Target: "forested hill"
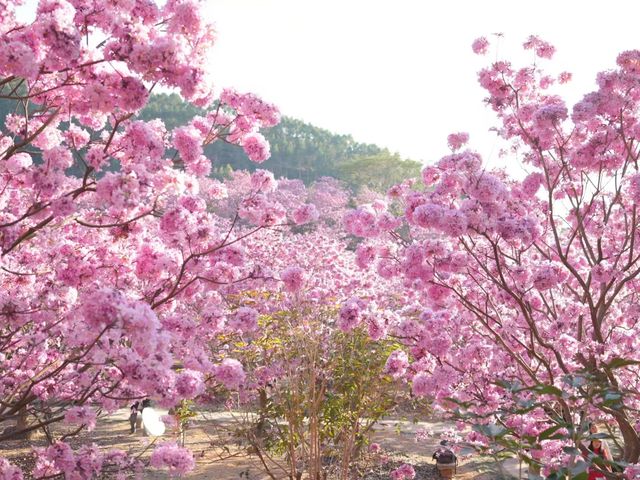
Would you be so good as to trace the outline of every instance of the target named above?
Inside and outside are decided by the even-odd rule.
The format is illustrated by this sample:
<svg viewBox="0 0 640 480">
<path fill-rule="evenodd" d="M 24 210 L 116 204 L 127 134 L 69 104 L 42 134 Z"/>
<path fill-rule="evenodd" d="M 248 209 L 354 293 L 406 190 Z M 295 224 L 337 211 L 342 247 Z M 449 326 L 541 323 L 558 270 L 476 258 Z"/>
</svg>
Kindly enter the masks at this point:
<svg viewBox="0 0 640 480">
<path fill-rule="evenodd" d="M 308 183 L 322 176 L 332 176 L 345 181 L 357 188 L 364 185 L 376 190 L 383 190 L 405 178 L 419 176 L 421 164 L 415 161 L 401 159 L 398 155 L 376 145 L 356 142 L 350 135 L 339 135 L 293 118 L 284 117 L 279 125 L 264 132 L 271 145 L 271 158 L 259 166 L 271 171 L 278 177 L 298 178 Z M 185 102 L 177 94 L 154 94 L 140 116 L 144 119 L 161 118 L 169 129 L 186 123 L 194 116 L 204 112 Z M 214 170 L 217 175 L 222 175 L 231 169 L 243 169 L 252 170 L 256 168 L 256 164 L 248 160 L 241 148 L 222 142 L 217 142 L 207 147 L 205 153 L 214 160 Z"/>
</svg>

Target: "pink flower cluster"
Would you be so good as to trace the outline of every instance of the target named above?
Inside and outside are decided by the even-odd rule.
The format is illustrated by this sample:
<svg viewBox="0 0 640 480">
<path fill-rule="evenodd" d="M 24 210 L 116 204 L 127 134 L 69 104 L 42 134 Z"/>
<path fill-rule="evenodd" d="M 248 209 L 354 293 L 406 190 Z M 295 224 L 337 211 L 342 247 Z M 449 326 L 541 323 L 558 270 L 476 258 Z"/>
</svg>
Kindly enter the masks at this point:
<svg viewBox="0 0 640 480">
<path fill-rule="evenodd" d="M 274 191 L 277 187 L 277 182 L 274 177 L 273 173 L 261 169 L 257 169 L 251 176 L 251 186 L 254 191 L 270 192 Z"/>
<path fill-rule="evenodd" d="M 384 371 L 388 374 L 397 379 L 403 377 L 405 374 L 409 365 L 408 357 L 405 351 L 400 350 L 396 350 L 391 353 L 386 362 Z"/>
<path fill-rule="evenodd" d="M 252 134 L 245 136 L 242 142 L 242 146 L 249 159 L 257 163 L 261 163 L 267 160 L 270 156 L 270 147 L 264 136 L 259 133 L 252 133 Z"/>
<path fill-rule="evenodd" d="M 155 448 L 150 458 L 150 465 L 155 468 L 162 469 L 167 468 L 170 475 L 176 475 L 181 476 L 193 470 L 195 466 L 195 462 L 192 453 L 188 450 L 179 446 L 174 442 L 163 442 Z"/>
<path fill-rule="evenodd" d="M 7 459 L 0 457 L 0 480 L 23 480 L 23 474 L 20 468 L 10 463 Z"/>
<path fill-rule="evenodd" d="M 202 373 L 197 371 L 187 369 L 180 372 L 177 377 L 175 382 L 176 392 L 181 398 L 188 399 L 192 399 L 200 395 L 204 392 L 205 385 L 204 385 Z"/>
<path fill-rule="evenodd" d="M 542 291 L 550 289 L 556 286 L 566 278 L 566 274 L 560 265 L 543 265 L 533 274 L 533 284 L 535 288 Z"/>
<path fill-rule="evenodd" d="M 377 250 L 375 246 L 371 245 L 364 244 L 360 244 L 356 249 L 356 256 L 355 260 L 358 267 L 364 269 L 368 268 L 375 259 L 377 255 Z"/>
<path fill-rule="evenodd" d="M 477 54 L 482 55 L 486 54 L 488 52 L 489 44 L 488 40 L 484 37 L 480 37 L 476 39 L 475 39 L 472 44 L 472 48 L 473 52 Z"/>
<path fill-rule="evenodd" d="M 469 134 L 465 132 L 461 132 L 459 133 L 453 133 L 448 136 L 447 141 L 450 148 L 454 151 L 459 150 L 463 146 L 469 141 Z"/>
<path fill-rule="evenodd" d="M 298 207 L 294 210 L 292 215 L 294 222 L 298 225 L 304 224 L 318 220 L 320 214 L 314 204 L 305 204 Z"/>
<path fill-rule="evenodd" d="M 81 426 L 86 426 L 88 431 L 94 430 L 97 418 L 95 411 L 89 407 L 85 406 L 78 406 L 70 408 L 66 411 L 65 416 L 65 423 Z"/>
<path fill-rule="evenodd" d="M 258 312 L 254 309 L 250 307 L 240 307 L 231 315 L 227 322 L 228 328 L 244 333 L 251 333 L 258 329 Z"/>
<path fill-rule="evenodd" d="M 535 51 L 536 55 L 542 58 L 551 59 L 555 52 L 555 47 L 547 42 L 543 41 L 539 37 L 535 36 L 530 36 L 527 40 L 523 45 L 525 49 L 531 49 Z"/>
<path fill-rule="evenodd" d="M 393 480 L 411 480 L 415 478 L 416 473 L 412 465 L 404 464 L 399 467 L 390 473 L 390 478 Z"/>
<path fill-rule="evenodd" d="M 290 266 L 283 270 L 280 274 L 281 281 L 283 282 L 285 289 L 289 292 L 294 293 L 300 290 L 303 286 L 305 279 L 305 272 L 302 268 L 295 266 Z"/>
<path fill-rule="evenodd" d="M 528 175 L 522 182 L 521 188 L 524 194 L 530 197 L 534 196 L 544 181 L 544 177 L 540 172 L 535 172 Z"/>
<path fill-rule="evenodd" d="M 238 214 L 241 218 L 245 219 L 258 226 L 271 226 L 283 222 L 286 218 L 286 211 L 281 204 L 268 198 L 263 193 L 259 193 L 246 198 L 242 201 L 238 210 Z"/>
<path fill-rule="evenodd" d="M 33 478 L 38 478 L 56 475 L 61 473 L 67 478 L 71 478 L 86 479 L 95 478 L 100 474 L 105 460 L 105 456 L 95 444 L 91 445 L 86 445 L 74 452 L 70 446 L 66 443 L 59 441 L 44 449 L 36 449 L 37 458 L 35 467 L 32 472 Z"/>
<path fill-rule="evenodd" d="M 638 464 L 631 464 L 626 467 L 624 471 L 624 476 L 625 480 L 640 480 L 640 465 Z"/>
<path fill-rule="evenodd" d="M 354 297 L 345 302 L 339 312 L 337 323 L 338 327 L 343 331 L 348 332 L 359 326 L 363 319 L 362 313 L 365 306 L 364 302 L 358 298 Z"/>
<path fill-rule="evenodd" d="M 246 375 L 242 365 L 238 360 L 227 358 L 214 368 L 214 375 L 217 381 L 230 390 L 237 390 L 245 381 Z"/>
<path fill-rule="evenodd" d="M 220 96 L 220 101 L 237 111 L 239 115 L 258 123 L 262 127 L 272 127 L 279 123 L 280 119 L 280 114 L 278 109 L 273 105 L 265 102 L 253 94 L 249 93 L 242 94 L 232 89 L 225 89 Z"/>
<path fill-rule="evenodd" d="M 394 230 L 400 226 L 402 221 L 386 211 L 386 205 L 381 202 L 365 205 L 350 211 L 344 216 L 343 222 L 348 232 L 354 235 L 366 238 L 371 238 L 376 237 L 382 233 Z"/>
</svg>

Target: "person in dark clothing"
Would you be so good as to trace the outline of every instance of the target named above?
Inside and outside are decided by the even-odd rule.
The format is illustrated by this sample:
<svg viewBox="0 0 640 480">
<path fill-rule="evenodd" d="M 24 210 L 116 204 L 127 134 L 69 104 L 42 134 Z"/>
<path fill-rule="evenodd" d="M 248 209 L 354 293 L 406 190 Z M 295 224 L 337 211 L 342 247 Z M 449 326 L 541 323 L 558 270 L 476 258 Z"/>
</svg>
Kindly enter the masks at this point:
<svg viewBox="0 0 640 480">
<path fill-rule="evenodd" d="M 129 419 L 131 428 L 130 431 L 131 434 L 134 434 L 136 431 L 139 402 L 136 402 L 130 406 L 130 415 Z"/>
</svg>

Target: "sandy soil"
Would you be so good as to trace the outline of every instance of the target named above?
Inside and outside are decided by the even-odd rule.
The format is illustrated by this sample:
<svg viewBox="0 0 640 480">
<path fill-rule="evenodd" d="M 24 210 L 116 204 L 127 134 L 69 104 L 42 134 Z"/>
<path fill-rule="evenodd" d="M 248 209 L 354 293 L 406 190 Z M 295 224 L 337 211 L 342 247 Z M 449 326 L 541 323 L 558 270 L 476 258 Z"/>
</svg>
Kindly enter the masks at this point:
<svg viewBox="0 0 640 480">
<path fill-rule="evenodd" d="M 197 463 L 196 470 L 185 478 L 195 480 L 269 480 L 262 467 L 258 456 L 249 454 L 250 448 L 234 440 L 233 429 L 237 427 L 238 414 L 223 412 L 201 413 L 186 432 L 185 445 L 194 452 Z M 398 419 L 386 419 L 378 425 L 372 439 L 381 445 L 391 460 L 385 465 L 369 463 L 358 468 L 366 480 L 380 480 L 388 478 L 389 471 L 399 464 L 406 462 L 416 466 L 416 480 L 439 479 L 431 457 L 439 441 L 439 433 L 452 426 L 444 422 L 411 422 Z M 86 432 L 71 440 L 72 445 L 90 440 L 105 448 L 118 448 L 147 458 L 155 442 L 176 439 L 177 435 L 170 431 L 162 438 L 154 439 L 139 433 L 131 435 L 129 431 L 128 410 L 120 410 L 116 414 L 100 419 L 94 432 Z M 460 462 L 456 479 L 465 480 L 490 480 L 518 478 L 519 470 L 515 463 L 500 465 L 479 457 L 470 457 Z M 30 441 L 18 440 L 7 441 L 0 444 L 0 455 L 27 468 L 32 465 L 31 452 L 32 447 L 47 445 L 44 436 L 37 436 Z M 170 478 L 165 471 L 149 471 L 144 474 L 144 479 L 157 480 Z M 416 433 L 420 430 L 432 432 L 430 436 L 416 443 Z M 277 478 L 285 478 L 283 474 Z"/>
</svg>

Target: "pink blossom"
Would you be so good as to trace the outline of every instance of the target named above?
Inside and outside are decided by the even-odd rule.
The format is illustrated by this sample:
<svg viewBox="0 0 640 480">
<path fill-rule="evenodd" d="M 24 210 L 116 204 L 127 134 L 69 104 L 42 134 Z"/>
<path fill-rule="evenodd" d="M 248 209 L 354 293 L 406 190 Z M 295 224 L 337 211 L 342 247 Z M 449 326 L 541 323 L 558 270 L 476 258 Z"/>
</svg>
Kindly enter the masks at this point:
<svg viewBox="0 0 640 480">
<path fill-rule="evenodd" d="M 540 187 L 544 180 L 544 176 L 539 172 L 535 172 L 530 174 L 523 180 L 522 185 L 522 189 L 526 196 L 534 196 Z"/>
<path fill-rule="evenodd" d="M 43 152 L 43 159 L 47 168 L 59 169 L 63 170 L 68 168 L 73 165 L 73 159 L 72 154 L 67 148 L 63 147 L 54 147 L 54 148 L 47 150 Z"/>
<path fill-rule="evenodd" d="M 458 150 L 469 141 L 469 134 L 465 132 L 458 133 L 453 133 L 448 136 L 447 139 L 448 144 L 453 151 Z"/>
<path fill-rule="evenodd" d="M 467 232 L 468 222 L 466 215 L 462 211 L 455 209 L 447 209 L 440 220 L 438 226 L 441 231 L 447 235 L 458 237 L 463 235 Z"/>
<path fill-rule="evenodd" d="M 610 282 L 615 276 L 615 272 L 610 266 L 602 264 L 597 264 L 592 267 L 591 272 L 592 281 L 597 284 Z"/>
<path fill-rule="evenodd" d="M 32 49 L 24 43 L 19 41 L 9 41 L 3 38 L 2 47 L 0 50 L 0 71 L 6 76 L 15 75 L 29 79 L 35 78 L 38 72 L 38 63 L 35 55 Z"/>
<path fill-rule="evenodd" d="M 386 211 L 380 213 L 377 220 L 377 226 L 380 231 L 392 231 L 398 228 L 402 225 L 402 219 L 398 218 L 391 213 Z"/>
<path fill-rule="evenodd" d="M 640 465 L 638 464 L 631 464 L 626 467 L 624 471 L 624 476 L 625 480 L 640 480 Z"/>
<path fill-rule="evenodd" d="M 640 174 L 634 174 L 626 177 L 627 187 L 627 191 L 631 199 L 636 203 L 640 203 Z"/>
<path fill-rule="evenodd" d="M 202 27 L 202 21 L 197 3 L 192 1 L 186 1 L 176 4 L 174 7 L 174 14 L 169 25 L 169 31 L 174 32 L 191 32 L 196 33 L 200 31 Z"/>
<path fill-rule="evenodd" d="M 204 389 L 204 384 L 201 372 L 190 370 L 182 370 L 176 378 L 176 392 L 181 398 L 192 399 L 203 393 Z"/>
<path fill-rule="evenodd" d="M 623 71 L 638 74 L 636 73 L 640 73 L 640 50 L 633 50 L 629 51 L 626 51 L 619 54 L 615 62 L 620 66 Z"/>
<path fill-rule="evenodd" d="M 293 215 L 293 219 L 296 224 L 300 225 L 315 221 L 319 218 L 319 212 L 314 204 L 304 204 L 294 210 Z"/>
<path fill-rule="evenodd" d="M 556 124 L 566 119 L 568 114 L 566 106 L 563 104 L 549 104 L 542 107 L 535 112 L 534 118 L 539 127 L 552 127 Z"/>
<path fill-rule="evenodd" d="M 163 442 L 156 447 L 150 457 L 150 464 L 152 467 L 162 469 L 166 467 L 171 475 L 177 475 L 181 476 L 193 470 L 195 466 L 195 462 L 192 453 L 188 450 L 179 446 L 174 442 Z"/>
<path fill-rule="evenodd" d="M 10 463 L 7 459 L 0 457 L 0 480 L 23 480 L 23 474 L 20 468 Z"/>
<path fill-rule="evenodd" d="M 533 279 L 533 285 L 539 290 L 547 290 L 556 286 L 563 280 L 565 276 L 559 266 L 543 265 L 535 273 Z"/>
<path fill-rule="evenodd" d="M 376 267 L 376 271 L 382 278 L 389 279 L 397 275 L 400 271 L 399 265 L 393 261 L 389 259 L 381 258 Z"/>
<path fill-rule="evenodd" d="M 494 175 L 488 174 L 483 174 L 476 180 L 472 180 L 470 184 L 470 193 L 479 201 L 483 203 L 494 202 L 504 197 L 506 193 L 506 189 L 502 181 Z"/>
<path fill-rule="evenodd" d="M 484 37 L 480 37 L 476 39 L 475 39 L 473 43 L 472 44 L 472 48 L 473 52 L 477 54 L 482 55 L 486 54 L 488 50 L 489 44 L 488 40 Z"/>
<path fill-rule="evenodd" d="M 71 124 L 68 129 L 65 133 L 65 138 L 68 145 L 74 149 L 78 150 L 82 148 L 87 145 L 90 139 L 90 134 L 85 130 L 81 128 L 74 124 Z"/>
<path fill-rule="evenodd" d="M 173 130 L 173 145 L 179 153 L 182 160 L 188 165 L 198 160 L 203 153 L 202 146 L 203 139 L 201 133 L 194 126 L 184 126 Z"/>
<path fill-rule="evenodd" d="M 103 147 L 96 145 L 90 147 L 85 156 L 86 163 L 95 169 L 98 170 L 103 166 L 106 160 L 106 157 L 104 153 Z"/>
<path fill-rule="evenodd" d="M 388 327 L 387 323 L 385 319 L 379 316 L 370 316 L 366 319 L 367 331 L 369 336 L 372 340 L 377 341 L 382 339 L 386 337 L 388 331 Z"/>
<path fill-rule="evenodd" d="M 569 82 L 572 78 L 572 74 L 569 72 L 561 72 L 558 77 L 558 80 L 560 84 L 564 84 Z"/>
<path fill-rule="evenodd" d="M 251 185 L 253 190 L 258 191 L 267 192 L 271 192 L 275 190 L 277 186 L 277 182 L 274 178 L 273 174 L 265 170 L 257 169 L 251 176 Z"/>
<path fill-rule="evenodd" d="M 257 225 L 263 226 L 274 225 L 283 221 L 286 217 L 286 211 L 282 205 L 261 193 L 258 193 L 246 198 L 242 201 L 238 210 L 238 215 L 242 218 L 247 220 Z"/>
<path fill-rule="evenodd" d="M 360 244 L 356 249 L 356 263 L 358 267 L 364 269 L 369 267 L 376 257 L 376 249 L 373 245 Z"/>
<path fill-rule="evenodd" d="M 379 235 L 380 231 L 377 221 L 377 215 L 374 209 L 369 205 L 350 211 L 344 216 L 344 224 L 348 231 L 354 235 L 369 238 Z"/>
<path fill-rule="evenodd" d="M 13 174 L 17 174 L 24 170 L 28 168 L 32 165 L 32 161 L 31 157 L 28 153 L 22 152 L 18 152 L 20 153 L 15 153 L 8 158 L 6 162 L 5 167 L 9 173 Z"/>
<path fill-rule="evenodd" d="M 427 166 L 422 170 L 421 174 L 423 182 L 425 185 L 429 186 L 436 182 L 439 178 L 441 172 L 437 167 L 433 166 Z"/>
<path fill-rule="evenodd" d="M 84 406 L 78 406 L 70 408 L 66 411 L 65 416 L 65 423 L 81 426 L 80 425 L 86 426 L 88 431 L 91 431 L 95 428 L 97 416 L 94 410 L 88 407 Z"/>
<path fill-rule="evenodd" d="M 244 333 L 254 332 L 258 327 L 258 312 L 254 309 L 250 307 L 239 307 L 230 318 L 227 323 L 230 328 Z"/>
<path fill-rule="evenodd" d="M 408 464 L 404 464 L 399 467 L 390 473 L 390 478 L 393 480 L 410 480 L 414 479 L 416 474 L 414 468 Z"/>
<path fill-rule="evenodd" d="M 394 378 L 399 378 L 404 376 L 409 365 L 408 356 L 404 351 L 400 350 L 396 350 L 391 353 L 386 362 L 384 371 L 390 375 Z"/>
<path fill-rule="evenodd" d="M 532 49 L 535 51 L 536 55 L 542 58 L 551 59 L 555 51 L 555 47 L 536 36 L 530 36 L 526 42 L 523 45 L 525 49 Z"/>
<path fill-rule="evenodd" d="M 350 331 L 357 327 L 362 322 L 362 310 L 364 306 L 362 301 L 356 298 L 352 298 L 342 306 L 339 312 L 337 324 L 340 329 L 346 332 Z"/>
<path fill-rule="evenodd" d="M 425 396 L 430 393 L 431 385 L 430 379 L 428 374 L 424 372 L 420 372 L 414 376 L 412 380 L 412 391 L 414 395 L 419 396 Z"/>
<path fill-rule="evenodd" d="M 270 157 L 270 150 L 269 145 L 264 136 L 258 133 L 254 133 L 244 137 L 242 141 L 242 146 L 249 159 L 257 163 L 262 163 Z"/>
<path fill-rule="evenodd" d="M 66 443 L 59 441 L 44 450 L 44 458 L 52 463 L 52 465 L 56 470 L 64 472 L 66 474 L 75 471 L 76 462 L 74 454 L 71 447 Z"/>
<path fill-rule="evenodd" d="M 413 213 L 413 220 L 415 224 L 421 227 L 428 228 L 438 227 L 441 223 L 445 211 L 441 205 L 430 203 L 429 203 L 418 206 Z"/>
<path fill-rule="evenodd" d="M 280 273 L 280 277 L 287 291 L 294 293 L 300 290 L 304 284 L 305 278 L 305 273 L 303 269 L 299 267 L 295 266 L 290 266 L 285 269 Z"/>
<path fill-rule="evenodd" d="M 224 385 L 228 390 L 236 390 L 244 383 L 246 376 L 241 363 L 235 359 L 227 358 L 222 361 L 222 363 L 214 367 L 214 375 L 217 381 Z"/>
</svg>

